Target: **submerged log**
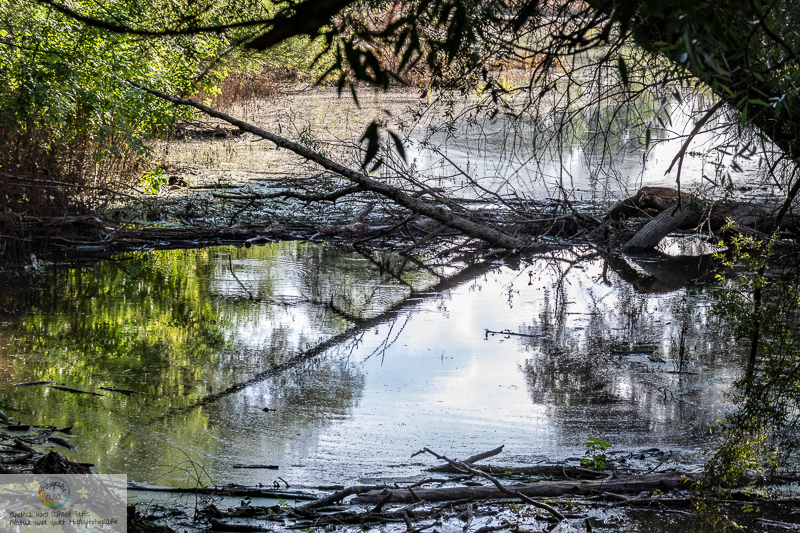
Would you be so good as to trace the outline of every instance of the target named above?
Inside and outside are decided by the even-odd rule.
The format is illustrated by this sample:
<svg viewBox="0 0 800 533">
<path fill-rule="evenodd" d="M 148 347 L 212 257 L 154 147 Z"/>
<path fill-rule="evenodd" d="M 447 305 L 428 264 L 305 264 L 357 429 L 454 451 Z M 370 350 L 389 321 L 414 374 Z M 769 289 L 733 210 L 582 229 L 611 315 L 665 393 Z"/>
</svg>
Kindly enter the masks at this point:
<svg viewBox="0 0 800 533">
<path fill-rule="evenodd" d="M 529 497 L 555 497 L 567 495 L 585 495 L 612 492 L 622 494 L 637 494 L 644 491 L 683 489 L 690 488 L 696 480 L 687 474 L 666 473 L 644 475 L 622 476 L 610 479 L 541 482 L 533 484 L 509 485 L 508 488 Z M 477 487 L 451 487 L 427 489 L 420 488 L 414 489 L 413 494 L 408 489 L 386 489 L 379 491 L 372 491 L 355 497 L 350 503 L 365 504 L 375 504 L 385 496 L 387 490 L 391 493 L 390 503 L 410 503 L 419 499 L 426 501 L 444 501 L 466 499 L 506 498 L 507 494 L 492 486 L 481 486 Z"/>
</svg>

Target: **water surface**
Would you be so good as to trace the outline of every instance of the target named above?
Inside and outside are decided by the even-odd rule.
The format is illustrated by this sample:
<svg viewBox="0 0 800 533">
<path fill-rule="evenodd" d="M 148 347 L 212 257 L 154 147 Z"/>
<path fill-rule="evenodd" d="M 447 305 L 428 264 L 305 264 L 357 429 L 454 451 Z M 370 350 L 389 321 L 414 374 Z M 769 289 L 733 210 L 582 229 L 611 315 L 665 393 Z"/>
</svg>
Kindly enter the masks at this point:
<svg viewBox="0 0 800 533">
<path fill-rule="evenodd" d="M 7 312 L 0 327 L 0 401 L 19 422 L 73 427 L 71 459 L 97 464 L 99 472 L 124 473 L 133 481 L 178 485 L 194 482 L 197 464 L 213 483 L 270 484 L 279 476 L 294 486 L 344 484 L 417 475 L 432 461 L 410 455 L 426 446 L 457 459 L 505 444 L 497 463 L 522 464 L 581 456 L 587 435 L 600 436 L 620 451 L 655 447 L 675 451 L 680 461 L 707 444 L 726 405 L 724 393 L 739 372 L 739 356 L 731 338 L 711 312 L 716 288 L 693 282 L 683 288 L 651 284 L 629 284 L 632 266 L 604 260 L 592 251 L 573 249 L 535 258 L 428 270 L 389 252 L 371 257 L 329 246 L 291 242 L 244 248 L 224 247 L 131 254 L 89 266 L 54 269 L 32 287 L 6 287 L 2 303 Z M 46 386 L 14 387 L 17 382 L 50 380 L 103 396 L 76 394 Z M 297 357 L 332 337 L 342 339 L 314 356 Z M 240 469 L 233 465 L 277 465 L 278 470 Z M 137 392 L 126 396 L 100 387 L 117 387 Z M 454 281 L 444 279 L 465 268 Z"/>
</svg>

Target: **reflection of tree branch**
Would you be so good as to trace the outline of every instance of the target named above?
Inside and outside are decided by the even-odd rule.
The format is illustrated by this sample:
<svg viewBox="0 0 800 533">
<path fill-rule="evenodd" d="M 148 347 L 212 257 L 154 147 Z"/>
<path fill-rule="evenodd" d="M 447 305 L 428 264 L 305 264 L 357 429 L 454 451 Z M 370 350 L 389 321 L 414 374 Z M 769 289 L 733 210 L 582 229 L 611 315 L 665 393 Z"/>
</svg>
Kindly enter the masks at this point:
<svg viewBox="0 0 800 533">
<path fill-rule="evenodd" d="M 378 346 L 374 351 L 364 358 L 363 362 L 365 362 L 380 352 L 381 356 L 381 363 L 383 363 L 386 350 L 392 346 L 396 342 L 408 323 L 411 317 L 410 315 L 406 315 L 406 320 L 400 328 L 393 339 L 389 342 L 389 337 L 390 337 L 394 328 L 396 321 L 393 320 L 386 337 Z"/>
<path fill-rule="evenodd" d="M 331 310 L 336 314 L 348 321 L 353 323 L 357 325 L 361 323 L 364 319 L 361 317 L 353 315 L 346 311 L 336 306 L 332 296 L 329 301 L 324 304 L 325 307 Z"/>
<path fill-rule="evenodd" d="M 402 278 L 402 274 L 408 261 L 408 258 L 404 257 L 404 262 L 400 265 L 400 269 L 398 273 L 393 272 L 389 265 L 385 265 L 373 257 L 369 250 L 365 250 L 359 246 L 354 246 L 353 249 L 377 267 L 381 273 L 386 272 L 394 279 L 413 290 L 410 284 Z"/>
<path fill-rule="evenodd" d="M 349 339 L 359 336 L 365 331 L 398 316 L 401 311 L 417 306 L 420 301 L 406 299 L 395 304 L 376 317 L 365 319 L 355 326 L 331 337 L 311 348 L 297 353 L 289 360 L 258 373 L 243 381 L 230 386 L 222 391 L 208 395 L 189 405 L 171 409 L 165 413 L 149 420 L 149 424 L 161 422 L 166 419 L 190 411 L 199 407 L 215 403 L 248 387 L 278 375 L 293 367 L 345 342 Z M 495 266 L 490 262 L 480 262 L 468 266 L 458 273 L 441 281 L 428 289 L 428 292 L 442 292 L 459 285 L 491 270 Z"/>
<path fill-rule="evenodd" d="M 432 269 L 432 268 L 421 261 L 417 259 L 411 255 L 404 255 L 408 260 L 414 263 L 422 269 L 428 272 L 440 280 L 445 280 L 445 277 L 440 274 Z"/>
<path fill-rule="evenodd" d="M 230 253 L 228 256 L 229 270 L 232 275 L 237 282 L 241 287 L 248 295 L 250 300 L 254 300 L 254 297 L 236 275 L 232 267 L 232 261 Z"/>
</svg>

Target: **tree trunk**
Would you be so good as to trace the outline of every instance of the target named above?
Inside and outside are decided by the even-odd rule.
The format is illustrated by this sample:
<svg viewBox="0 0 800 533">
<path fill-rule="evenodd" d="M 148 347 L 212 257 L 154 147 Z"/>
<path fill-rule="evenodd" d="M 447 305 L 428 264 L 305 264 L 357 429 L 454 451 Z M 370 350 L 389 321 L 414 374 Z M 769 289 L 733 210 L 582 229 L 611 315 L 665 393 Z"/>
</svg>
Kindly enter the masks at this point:
<svg viewBox="0 0 800 533">
<path fill-rule="evenodd" d="M 685 474 L 661 474 L 622 476 L 612 479 L 544 482 L 521 485 L 509 485 L 508 488 L 530 497 L 556 497 L 571 494 L 578 494 L 582 495 L 605 492 L 611 492 L 621 494 L 637 494 L 643 491 L 660 490 L 664 491 L 680 488 L 690 488 L 695 480 Z M 390 503 L 411 503 L 418 500 L 429 501 L 445 501 L 465 499 L 505 498 L 509 496 L 494 486 L 482 486 L 478 487 L 452 487 L 428 489 L 418 488 L 413 489 L 413 494 L 407 489 L 392 489 Z M 386 490 L 372 491 L 354 498 L 350 503 L 361 504 L 375 504 L 386 495 Z"/>
<path fill-rule="evenodd" d="M 626 243 L 621 247 L 620 252 L 628 254 L 646 251 L 654 248 L 667 235 L 675 230 L 696 227 L 701 219 L 701 212 L 684 201 L 680 209 L 676 210 L 672 207 L 664 210 L 651 220 Z"/>
<path fill-rule="evenodd" d="M 626 254 L 635 254 L 653 249 L 668 234 L 677 230 L 695 228 L 702 225 L 712 231 L 716 231 L 731 222 L 744 231 L 767 232 L 776 225 L 775 206 L 742 202 L 702 203 L 695 201 L 689 195 L 684 195 L 679 206 L 674 203 L 662 210 L 621 247 L 619 251 Z M 642 191 L 655 188 L 642 188 L 635 196 L 621 202 L 606 214 L 606 218 L 618 218 L 627 214 L 621 208 L 642 197 Z M 795 216 L 784 220 L 784 227 L 791 228 L 795 225 Z M 662 194 L 654 200 L 666 202 L 660 199 L 669 189 L 658 188 Z M 656 209 L 652 199 L 648 204 L 649 208 Z M 673 190 L 676 196 L 678 190 Z"/>
<path fill-rule="evenodd" d="M 458 215 L 447 209 L 413 197 L 403 191 L 339 164 L 310 149 L 192 100 L 179 98 L 129 82 L 135 87 L 173 103 L 196 108 L 213 117 L 221 119 L 243 130 L 275 143 L 278 147 L 285 148 L 338 174 L 367 190 L 375 192 L 414 212 L 428 217 L 457 230 L 469 236 L 481 239 L 493 245 L 508 249 L 521 249 L 527 244 L 522 240 L 490 227 L 483 223 L 478 223 Z"/>
</svg>

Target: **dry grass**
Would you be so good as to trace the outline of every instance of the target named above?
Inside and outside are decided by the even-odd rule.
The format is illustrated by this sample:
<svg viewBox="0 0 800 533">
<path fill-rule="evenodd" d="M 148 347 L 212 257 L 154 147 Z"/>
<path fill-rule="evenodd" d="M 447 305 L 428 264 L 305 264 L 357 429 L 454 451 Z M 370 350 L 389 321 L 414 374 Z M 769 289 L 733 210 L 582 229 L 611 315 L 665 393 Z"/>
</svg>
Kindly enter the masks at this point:
<svg viewBox="0 0 800 533">
<path fill-rule="evenodd" d="M 37 131 L 12 134 L 0 130 L 0 234 L 0 262 L 15 262 L 38 249 L 64 230 L 63 224 L 74 224 L 75 220 L 95 216 L 119 198 L 119 192 L 129 190 L 135 182 L 141 165 L 140 158 L 123 153 L 118 156 L 100 157 L 104 150 L 88 137 L 80 136 L 57 149 L 50 147 L 55 136 L 46 131 Z M 115 141 L 122 145 L 120 138 L 107 143 L 106 149 Z"/>
</svg>

